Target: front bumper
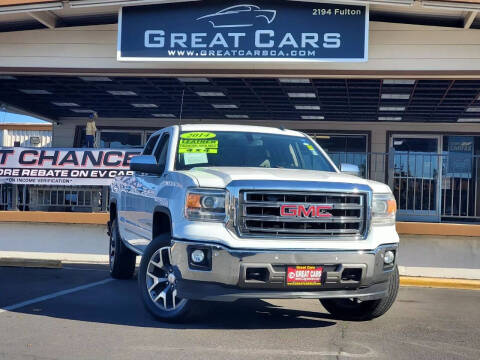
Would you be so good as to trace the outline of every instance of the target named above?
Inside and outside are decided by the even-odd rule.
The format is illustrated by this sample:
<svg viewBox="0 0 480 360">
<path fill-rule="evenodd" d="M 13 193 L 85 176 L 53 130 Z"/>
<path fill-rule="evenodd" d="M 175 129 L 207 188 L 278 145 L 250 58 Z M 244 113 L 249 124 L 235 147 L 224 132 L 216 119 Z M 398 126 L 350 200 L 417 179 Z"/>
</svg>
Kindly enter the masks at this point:
<svg viewBox="0 0 480 360">
<path fill-rule="evenodd" d="M 397 252 L 398 243 L 382 245 L 372 250 L 347 251 L 279 250 L 246 250 L 230 249 L 217 244 L 196 242 L 174 239 L 171 248 L 171 260 L 177 279 L 178 296 L 189 299 L 204 300 L 232 301 L 242 298 L 357 298 L 364 300 L 380 299 L 388 294 L 388 279 L 396 264 L 385 266 L 383 259 L 385 251 L 390 250 Z M 286 269 L 287 265 L 319 265 L 323 267 L 322 285 L 318 287 L 287 287 L 285 283 Z M 201 248 L 209 254 L 208 267 L 202 269 L 192 265 L 189 256 L 192 250 Z M 256 272 L 263 276 L 250 276 Z"/>
</svg>

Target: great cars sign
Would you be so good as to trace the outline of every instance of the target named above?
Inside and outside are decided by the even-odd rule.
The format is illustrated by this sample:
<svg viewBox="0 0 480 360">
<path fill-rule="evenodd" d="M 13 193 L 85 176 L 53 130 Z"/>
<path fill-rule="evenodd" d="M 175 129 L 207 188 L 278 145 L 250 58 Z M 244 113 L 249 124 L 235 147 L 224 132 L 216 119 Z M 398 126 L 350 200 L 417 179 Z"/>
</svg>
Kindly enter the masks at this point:
<svg viewBox="0 0 480 360">
<path fill-rule="evenodd" d="M 226 60 L 245 61 L 366 61 L 368 56 L 368 7 L 361 5 L 348 5 L 290 1 L 247 1 L 200 1 L 183 3 L 122 7 L 119 16 L 118 60 L 125 61 L 199 61 Z"/>
</svg>

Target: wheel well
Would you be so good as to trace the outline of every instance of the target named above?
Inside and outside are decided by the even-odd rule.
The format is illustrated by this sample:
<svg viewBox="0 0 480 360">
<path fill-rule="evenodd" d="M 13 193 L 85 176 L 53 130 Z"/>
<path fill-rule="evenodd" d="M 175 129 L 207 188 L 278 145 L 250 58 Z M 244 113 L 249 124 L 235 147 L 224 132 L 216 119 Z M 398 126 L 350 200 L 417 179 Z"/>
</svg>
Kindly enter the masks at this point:
<svg viewBox="0 0 480 360">
<path fill-rule="evenodd" d="M 153 240 L 157 236 L 164 233 L 171 233 L 171 223 L 169 215 L 161 211 L 158 211 L 154 213 L 153 221 L 152 238 Z"/>
<path fill-rule="evenodd" d="M 117 215 L 117 210 L 115 201 L 110 204 L 110 222 L 111 222 L 116 219 Z"/>
</svg>

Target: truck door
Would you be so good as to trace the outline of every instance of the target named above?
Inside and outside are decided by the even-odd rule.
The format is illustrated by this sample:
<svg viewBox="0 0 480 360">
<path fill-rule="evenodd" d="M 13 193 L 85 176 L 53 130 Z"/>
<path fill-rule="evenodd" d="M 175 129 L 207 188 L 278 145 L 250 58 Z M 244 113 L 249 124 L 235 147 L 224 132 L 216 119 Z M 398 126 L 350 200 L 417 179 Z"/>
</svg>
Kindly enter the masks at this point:
<svg viewBox="0 0 480 360">
<path fill-rule="evenodd" d="M 136 235 L 136 239 L 132 241 L 132 245 L 138 247 L 142 248 L 150 243 L 152 232 L 153 213 L 156 205 L 163 204 L 163 200 L 158 196 L 161 191 L 161 185 L 165 172 L 161 175 L 155 174 L 147 174 L 141 173 L 135 174 L 136 194 L 135 192 L 134 210 L 132 222 L 135 224 L 134 230 Z M 153 154 L 157 160 L 159 166 L 165 169 L 170 140 L 170 135 L 168 131 L 163 132 L 165 133 L 161 133 L 160 138 L 155 147 Z"/>
<path fill-rule="evenodd" d="M 148 174 L 139 173 L 135 172 L 130 178 L 124 180 L 124 185 L 121 198 L 121 205 L 119 206 L 120 220 L 119 224 L 121 233 L 123 238 L 135 246 L 136 242 L 141 240 L 139 236 L 140 232 L 139 221 L 141 221 L 141 216 L 138 211 L 141 207 L 141 199 L 140 195 L 144 190 L 142 189 L 140 179 Z M 162 134 L 161 133 L 152 135 L 145 146 L 142 155 L 152 155 L 159 140 Z"/>
</svg>

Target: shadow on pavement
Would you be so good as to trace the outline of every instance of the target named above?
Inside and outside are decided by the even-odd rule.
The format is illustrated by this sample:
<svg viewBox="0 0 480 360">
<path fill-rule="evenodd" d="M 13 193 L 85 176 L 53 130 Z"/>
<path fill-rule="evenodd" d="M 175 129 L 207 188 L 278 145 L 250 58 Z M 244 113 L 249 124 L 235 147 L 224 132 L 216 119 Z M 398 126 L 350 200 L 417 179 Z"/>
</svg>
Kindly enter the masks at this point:
<svg viewBox="0 0 480 360">
<path fill-rule="evenodd" d="M 172 324 L 156 321 L 144 307 L 140 297 L 136 279 L 131 280 L 117 280 L 101 285 L 31 305 L 15 310 L 18 313 L 88 322 L 113 324 L 142 327 L 185 329 L 275 329 L 300 328 L 316 328 L 332 326 L 337 323 L 331 319 L 329 314 L 283 308 L 261 300 L 242 300 L 231 303 L 214 302 L 202 303 L 199 307 L 199 313 L 191 322 L 180 324 Z M 85 271 L 83 276 L 90 277 L 92 272 Z M 108 272 L 105 271 L 101 278 L 108 278 Z M 318 307 L 319 311 L 323 310 L 319 302 Z M 53 283 L 56 277 L 51 277 Z M 29 298 L 35 297 L 30 294 Z M 35 276 L 33 272 L 31 276 Z"/>
</svg>

